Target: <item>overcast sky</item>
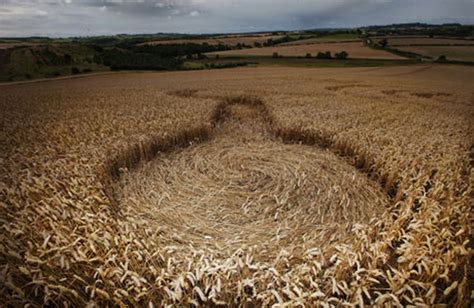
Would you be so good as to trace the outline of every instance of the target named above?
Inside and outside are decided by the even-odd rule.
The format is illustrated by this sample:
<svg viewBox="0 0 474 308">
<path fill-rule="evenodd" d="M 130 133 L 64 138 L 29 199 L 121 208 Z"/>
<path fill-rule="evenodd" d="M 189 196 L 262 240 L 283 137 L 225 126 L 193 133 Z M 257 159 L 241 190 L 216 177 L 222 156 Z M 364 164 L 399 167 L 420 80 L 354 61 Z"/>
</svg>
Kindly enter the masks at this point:
<svg viewBox="0 0 474 308">
<path fill-rule="evenodd" d="M 35 0 L 0 0 L 0 37 L 37 35 L 46 36 L 77 36 L 128 33 L 149 33 L 166 32 L 199 33 L 248 32 L 274 30 L 289 30 L 328 27 L 350 27 L 367 25 L 412 22 L 416 21 L 434 23 L 456 22 L 474 24 L 474 0 Z"/>
</svg>

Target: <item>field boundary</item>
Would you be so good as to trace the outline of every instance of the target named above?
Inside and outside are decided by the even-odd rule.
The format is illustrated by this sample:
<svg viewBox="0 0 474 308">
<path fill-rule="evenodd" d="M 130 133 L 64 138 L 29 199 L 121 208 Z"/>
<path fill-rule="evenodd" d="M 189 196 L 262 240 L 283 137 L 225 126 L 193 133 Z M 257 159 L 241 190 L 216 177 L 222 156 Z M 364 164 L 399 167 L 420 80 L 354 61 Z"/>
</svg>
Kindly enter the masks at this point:
<svg viewBox="0 0 474 308">
<path fill-rule="evenodd" d="M 0 82 L 0 87 L 5 86 L 17 85 L 28 84 L 44 82 L 59 81 L 63 80 L 76 79 L 98 76 L 113 74 L 122 73 L 124 73 L 121 71 L 103 71 L 105 72 L 83 73 L 85 74 L 75 75 L 63 76 L 59 77 L 41 78 L 29 80 L 14 81 L 10 81 Z"/>
</svg>

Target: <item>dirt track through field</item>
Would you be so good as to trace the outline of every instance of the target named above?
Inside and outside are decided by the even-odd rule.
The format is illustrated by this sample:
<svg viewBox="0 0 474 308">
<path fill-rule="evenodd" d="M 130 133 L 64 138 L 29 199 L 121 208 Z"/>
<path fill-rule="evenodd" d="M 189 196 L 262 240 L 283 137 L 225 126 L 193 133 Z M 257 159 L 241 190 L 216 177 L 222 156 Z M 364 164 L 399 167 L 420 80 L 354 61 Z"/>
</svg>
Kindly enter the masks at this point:
<svg viewBox="0 0 474 308">
<path fill-rule="evenodd" d="M 343 240 L 354 223 L 368 223 L 371 214 L 381 213 L 389 202 L 378 185 L 330 151 L 313 146 L 297 144 L 284 144 L 272 134 L 268 118 L 259 106 L 244 104 L 221 105 L 216 112 L 214 137 L 209 141 L 159 156 L 155 159 L 122 176 L 118 189 L 119 201 L 133 207 L 162 229 L 163 244 L 174 245 L 176 249 L 192 253 L 196 249 L 206 249 L 217 257 L 228 257 L 240 249 L 252 249 L 256 260 L 270 261 L 284 250 L 293 254 L 301 253 L 304 247 L 320 247 L 329 242 Z"/>
</svg>

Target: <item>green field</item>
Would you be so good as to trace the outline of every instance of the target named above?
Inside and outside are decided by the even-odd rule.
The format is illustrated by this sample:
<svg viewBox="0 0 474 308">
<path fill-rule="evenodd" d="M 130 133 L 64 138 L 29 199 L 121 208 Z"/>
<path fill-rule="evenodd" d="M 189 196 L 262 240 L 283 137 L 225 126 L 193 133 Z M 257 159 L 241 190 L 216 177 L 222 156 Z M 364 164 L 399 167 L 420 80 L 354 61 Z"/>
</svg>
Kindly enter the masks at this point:
<svg viewBox="0 0 474 308">
<path fill-rule="evenodd" d="M 94 51 L 90 48 L 83 45 L 75 44 L 62 44 L 60 45 L 53 45 L 29 47 L 20 47 L 8 49 L 3 51 L 3 63 L 0 63 L 0 81 L 14 81 L 41 78 L 56 77 L 69 75 L 110 70 L 105 66 L 94 62 Z"/>
</svg>

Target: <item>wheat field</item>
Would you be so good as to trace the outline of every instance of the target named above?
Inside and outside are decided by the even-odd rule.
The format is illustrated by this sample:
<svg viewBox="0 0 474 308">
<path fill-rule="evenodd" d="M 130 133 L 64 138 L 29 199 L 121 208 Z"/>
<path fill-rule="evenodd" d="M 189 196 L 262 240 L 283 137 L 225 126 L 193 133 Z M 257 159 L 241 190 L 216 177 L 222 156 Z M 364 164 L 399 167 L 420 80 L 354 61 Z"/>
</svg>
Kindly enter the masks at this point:
<svg viewBox="0 0 474 308">
<path fill-rule="evenodd" d="M 279 46 L 303 45 L 318 44 L 327 44 L 346 43 L 356 43 L 354 42 L 360 43 L 362 39 L 356 38 L 329 38 L 319 37 L 317 38 L 312 38 L 297 40 L 279 44 Z"/>
<path fill-rule="evenodd" d="M 448 45 L 454 46 L 458 45 L 465 46 L 474 46 L 474 41 L 472 40 L 462 39 L 442 38 L 417 37 L 391 37 L 389 36 L 384 38 L 388 39 L 388 45 L 393 47 L 410 46 L 433 46 Z M 380 38 L 380 37 L 375 40 L 380 40 L 384 37 Z"/>
<path fill-rule="evenodd" d="M 33 305 L 84 306 L 222 306 L 409 306 L 432 306 L 436 304 L 464 307 L 472 300 L 470 260 L 474 129 L 474 94 L 470 85 L 474 72 L 467 66 L 434 65 L 378 68 L 241 68 L 229 70 L 155 73 L 124 73 L 54 81 L 0 86 L 1 121 L 0 205 L 0 298 L 5 306 Z"/>
<path fill-rule="evenodd" d="M 442 55 L 445 55 L 449 60 L 468 61 L 474 61 L 474 45 L 470 46 L 417 46 L 401 47 L 397 47 L 399 50 L 417 53 L 426 56 L 428 56 L 435 60 Z"/>
</svg>

